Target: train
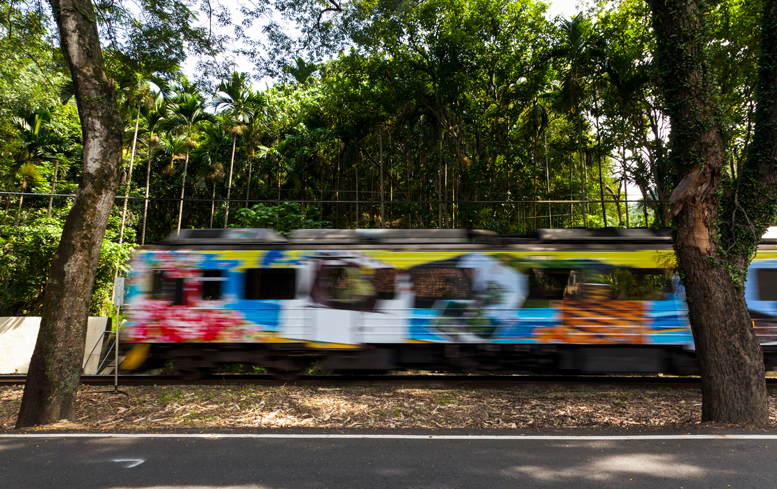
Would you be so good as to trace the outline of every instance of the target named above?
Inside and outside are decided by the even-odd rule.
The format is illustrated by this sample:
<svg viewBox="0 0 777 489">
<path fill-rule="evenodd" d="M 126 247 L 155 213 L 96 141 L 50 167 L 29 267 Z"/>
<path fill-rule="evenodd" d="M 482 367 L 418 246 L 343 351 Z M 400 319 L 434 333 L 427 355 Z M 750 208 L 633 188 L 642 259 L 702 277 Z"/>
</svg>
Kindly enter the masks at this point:
<svg viewBox="0 0 777 489">
<path fill-rule="evenodd" d="M 129 371 L 146 370 L 171 364 L 184 375 L 196 375 L 233 362 L 267 369 L 280 378 L 291 378 L 315 364 L 317 370 L 338 373 L 383 373 L 398 370 L 556 374 L 662 373 L 691 376 L 699 372 L 682 287 L 676 271 L 669 230 L 635 229 L 544 229 L 530 235 L 501 235 L 480 229 L 299 229 L 284 237 L 269 229 L 184 229 L 156 245 L 137 249 L 127 277 L 127 321 L 120 334 L 125 353 L 121 368 Z M 777 366 L 777 231 L 769 230 L 750 268 L 745 294 L 755 330 L 761 342 L 767 369 Z"/>
</svg>

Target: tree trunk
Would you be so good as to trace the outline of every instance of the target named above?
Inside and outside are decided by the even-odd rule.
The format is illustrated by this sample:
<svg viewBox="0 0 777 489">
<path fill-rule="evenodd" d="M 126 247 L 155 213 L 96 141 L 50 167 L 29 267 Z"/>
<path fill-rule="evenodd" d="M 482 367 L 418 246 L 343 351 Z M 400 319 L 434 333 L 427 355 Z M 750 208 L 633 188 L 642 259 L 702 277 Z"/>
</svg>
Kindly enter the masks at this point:
<svg viewBox="0 0 777 489">
<path fill-rule="evenodd" d="M 55 191 L 57 181 L 59 164 L 58 158 L 55 163 L 55 166 L 53 178 L 51 190 L 51 194 L 49 200 L 47 212 L 47 217 L 51 216 L 52 205 L 53 203 L 53 198 Z"/>
<path fill-rule="evenodd" d="M 212 198 L 212 204 L 211 208 L 210 219 L 209 228 L 213 229 L 213 221 L 215 210 L 215 199 L 216 187 L 216 183 L 215 178 L 213 183 Z"/>
<path fill-rule="evenodd" d="M 601 134 L 599 124 L 599 119 L 597 115 L 596 120 L 597 142 L 597 150 L 598 168 L 600 184 L 600 192 L 601 206 L 604 228 L 608 227 L 606 209 L 604 199 L 604 187 L 602 171 L 601 146 Z"/>
<path fill-rule="evenodd" d="M 385 228 L 384 188 L 383 161 L 382 129 L 381 127 L 379 135 L 379 149 L 380 171 L 380 228 Z"/>
<path fill-rule="evenodd" d="M 356 228 L 360 228 L 359 203 L 359 189 L 358 168 L 358 164 L 354 165 L 355 171 L 355 187 L 356 197 L 355 201 L 356 209 Z"/>
<path fill-rule="evenodd" d="M 587 208 L 586 201 L 587 199 L 585 171 L 585 163 L 583 158 L 582 145 L 582 119 L 580 114 L 579 104 L 576 108 L 577 117 L 578 155 L 580 166 L 580 179 L 581 191 L 580 198 L 582 202 L 582 207 L 583 227 L 587 227 Z"/>
<path fill-rule="evenodd" d="M 546 185 L 546 194 L 545 199 L 550 201 L 550 192 L 549 169 L 548 157 L 547 136 L 547 127 L 543 132 L 544 147 L 545 163 Z M 553 229 L 552 218 L 552 204 L 548 203 L 548 209 L 549 227 Z"/>
<path fill-rule="evenodd" d="M 227 199 L 226 204 L 225 215 L 224 228 L 228 227 L 228 223 L 230 204 L 231 189 L 232 183 L 233 168 L 235 151 L 236 143 L 236 135 L 233 135 L 233 141 L 228 182 Z"/>
<path fill-rule="evenodd" d="M 26 176 L 23 176 L 22 181 L 22 187 L 17 212 L 16 214 L 15 225 L 18 225 L 19 223 L 23 202 L 24 193 L 26 192 Z"/>
<path fill-rule="evenodd" d="M 625 212 L 625 216 L 626 228 L 630 228 L 629 217 L 629 210 L 628 189 L 627 191 L 628 181 L 627 166 L 625 154 L 625 146 L 622 146 L 622 156 L 623 170 L 624 192 Z"/>
<path fill-rule="evenodd" d="M 112 209 L 121 171 L 122 123 L 119 116 L 114 84 L 106 78 L 93 7 L 88 0 L 50 0 L 58 27 L 61 46 L 73 80 L 84 142 L 82 175 L 74 203 L 66 221 L 58 248 L 53 258 L 47 281 L 40 330 L 31 361 L 16 427 L 21 428 L 56 422 L 62 419 L 74 419 L 76 395 L 81 373 L 90 298 L 107 221 Z"/>
<path fill-rule="evenodd" d="M 685 287 L 691 325 L 702 375 L 702 420 L 729 423 L 768 423 L 767 391 L 765 385 L 763 355 L 752 325 L 744 298 L 744 281 L 755 247 L 776 213 L 774 202 L 765 213 L 761 208 L 764 199 L 774 199 L 775 161 L 775 134 L 762 134 L 765 144 L 759 145 L 768 160 L 764 168 L 756 168 L 756 183 L 746 181 L 740 198 L 759 196 L 756 206 L 739 205 L 737 196 L 742 179 L 727 190 L 732 199 L 725 197 L 721 206 L 721 172 L 726 160 L 725 144 L 718 116 L 720 103 L 712 70 L 705 52 L 708 43 L 704 4 L 697 0 L 650 0 L 657 43 L 656 56 L 671 123 L 671 168 L 677 169 L 676 186 L 669 200 L 676 230 L 674 244 Z M 759 111 L 763 102 L 774 105 L 773 93 L 777 83 L 773 66 L 777 55 L 766 52 L 776 49 L 774 39 L 763 38 L 759 75 L 760 89 L 772 88 L 759 96 Z M 768 0 L 764 17 L 775 28 L 774 14 L 777 9 L 777 0 Z M 774 133 L 774 107 L 770 120 L 761 120 L 756 130 Z M 747 158 L 751 167 L 760 163 L 756 159 Z M 740 209 L 743 214 L 738 225 L 735 218 Z M 748 215 L 752 216 L 758 229 L 754 228 Z M 737 225 L 747 231 L 739 234 Z M 733 200 L 733 213 L 728 207 Z"/>
<path fill-rule="evenodd" d="M 184 201 L 185 191 L 185 185 L 188 168 L 188 164 L 190 152 L 189 148 L 187 148 L 185 159 L 185 163 L 183 171 L 182 180 L 182 185 L 180 201 L 179 208 L 179 212 L 177 230 L 179 233 L 181 228 L 182 222 L 182 213 Z"/>
<path fill-rule="evenodd" d="M 0 224 L 5 224 L 9 212 L 11 200 L 9 195 L 6 195 L 5 202 L 5 206 L 4 213 L 2 221 L 0 221 Z"/>
<path fill-rule="evenodd" d="M 149 195 L 150 179 L 151 168 L 152 158 L 152 153 L 151 142 L 153 139 L 153 133 L 149 134 L 148 157 L 148 162 L 145 186 L 144 205 L 143 220 L 141 241 L 141 245 L 145 244 L 146 227 Z"/>
<path fill-rule="evenodd" d="M 130 164 L 127 174 L 125 197 L 122 206 L 122 214 L 120 228 L 119 245 L 123 245 L 123 237 L 125 229 L 127 210 L 131 187 L 131 183 L 138 132 L 140 112 L 140 104 L 138 104 L 136 121 L 131 152 Z M 114 283 L 120 271 L 120 258 L 117 257 L 115 266 L 114 279 Z"/>
<path fill-rule="evenodd" d="M 702 382 L 702 421 L 713 421 L 727 423 L 755 423 L 762 424 L 768 422 L 767 398 L 763 357 L 759 342 L 755 334 L 741 288 L 733 286 L 730 273 L 725 267 L 712 265 L 709 255 L 692 246 L 677 252 L 684 280 L 690 320 L 700 367 Z M 681 219 L 683 228 L 689 220 Z"/>
<path fill-rule="evenodd" d="M 120 230 L 119 244 L 123 244 L 123 237 L 126 220 L 127 209 L 131 188 L 131 181 L 133 169 L 137 138 L 139 125 L 140 109 L 140 104 L 138 104 L 137 111 L 136 122 L 134 130 L 133 143 L 132 143 L 130 163 L 128 173 L 125 197 L 123 204 L 122 215 Z M 118 264 L 117 266 L 117 274 L 118 272 Z"/>
<path fill-rule="evenodd" d="M 246 208 L 250 208 L 250 202 L 249 204 L 250 196 L 250 187 L 252 175 L 252 165 L 251 156 L 249 152 L 248 159 L 248 178 L 246 194 Z"/>
</svg>

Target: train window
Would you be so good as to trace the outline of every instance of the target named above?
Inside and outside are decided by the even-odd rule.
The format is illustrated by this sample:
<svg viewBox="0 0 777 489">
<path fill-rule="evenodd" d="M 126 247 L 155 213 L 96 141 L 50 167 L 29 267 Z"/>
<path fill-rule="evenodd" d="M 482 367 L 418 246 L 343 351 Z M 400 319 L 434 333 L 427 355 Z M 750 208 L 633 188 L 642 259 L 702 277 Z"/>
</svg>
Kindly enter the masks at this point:
<svg viewBox="0 0 777 489">
<path fill-rule="evenodd" d="M 610 286 L 612 293 L 612 299 L 619 300 L 648 300 L 653 301 L 667 299 L 667 292 L 671 292 L 671 276 L 669 270 L 659 269 L 636 269 L 616 268 L 608 270 L 604 281 Z"/>
<path fill-rule="evenodd" d="M 319 284 L 323 299 L 328 300 L 346 302 L 356 302 L 361 301 L 376 295 L 376 290 L 372 283 L 362 275 L 360 269 L 355 267 L 326 267 L 321 270 L 319 277 Z"/>
<path fill-rule="evenodd" d="M 761 301 L 777 301 L 777 269 L 762 268 L 757 270 L 756 274 L 757 280 L 758 296 Z"/>
<path fill-rule="evenodd" d="M 162 299 L 161 295 L 162 296 L 164 288 L 164 279 L 165 275 L 163 270 L 153 270 L 151 278 L 151 298 L 157 300 Z"/>
<path fill-rule="evenodd" d="M 529 292 L 526 300 L 562 300 L 570 277 L 570 269 L 532 269 L 527 273 L 529 280 Z"/>
<path fill-rule="evenodd" d="M 296 294 L 296 270 L 292 268 L 268 268 L 262 269 L 256 268 L 246 270 L 245 289 L 245 299 L 252 300 L 290 300 L 295 298 Z"/>
<path fill-rule="evenodd" d="M 415 307 L 420 308 L 432 308 L 436 300 L 467 300 L 472 298 L 472 281 L 473 269 L 448 267 L 419 267 L 410 270 L 414 293 L 416 298 Z"/>
<path fill-rule="evenodd" d="M 220 300 L 222 295 L 222 282 L 226 280 L 222 275 L 222 270 L 203 270 L 202 275 L 201 298 L 206 301 L 211 300 Z"/>
<path fill-rule="evenodd" d="M 380 268 L 374 270 L 373 284 L 377 293 L 377 299 L 382 300 L 391 300 L 395 298 L 396 278 L 396 270 L 391 268 Z"/>
<path fill-rule="evenodd" d="M 608 271 L 604 271 L 596 269 L 575 269 L 570 272 L 568 283 L 564 293 L 564 298 L 571 300 L 605 301 L 613 298 L 612 285 Z"/>
<path fill-rule="evenodd" d="M 163 270 L 154 270 L 152 276 L 152 284 L 151 299 L 156 300 L 161 300 L 171 302 L 175 305 L 181 305 L 184 303 L 183 284 L 183 278 L 172 278 L 169 273 Z"/>
</svg>

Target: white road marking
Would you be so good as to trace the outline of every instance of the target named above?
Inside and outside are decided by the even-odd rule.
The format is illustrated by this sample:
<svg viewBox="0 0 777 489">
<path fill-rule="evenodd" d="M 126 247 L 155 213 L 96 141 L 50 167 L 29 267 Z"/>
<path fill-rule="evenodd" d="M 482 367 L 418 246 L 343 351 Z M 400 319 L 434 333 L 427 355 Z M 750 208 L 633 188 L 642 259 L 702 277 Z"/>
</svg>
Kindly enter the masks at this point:
<svg viewBox="0 0 777 489">
<path fill-rule="evenodd" d="M 145 462 L 145 460 L 143 459 L 139 459 L 130 458 L 126 459 L 113 459 L 110 461 L 120 463 L 126 463 L 125 467 L 123 468 L 131 468 L 136 467 Z"/>
<path fill-rule="evenodd" d="M 259 434 L 199 434 L 185 433 L 179 434 L 163 433 L 57 433 L 16 434 L 0 434 L 0 439 L 29 438 L 110 438 L 205 439 L 398 439 L 421 440 L 516 440 L 578 441 L 684 440 L 688 441 L 699 440 L 777 440 L 777 434 L 750 435 L 746 434 L 723 434 L 713 435 L 705 434 L 695 435 L 691 434 L 679 435 L 563 435 L 426 435 L 400 434 L 275 434 L 271 433 Z"/>
</svg>

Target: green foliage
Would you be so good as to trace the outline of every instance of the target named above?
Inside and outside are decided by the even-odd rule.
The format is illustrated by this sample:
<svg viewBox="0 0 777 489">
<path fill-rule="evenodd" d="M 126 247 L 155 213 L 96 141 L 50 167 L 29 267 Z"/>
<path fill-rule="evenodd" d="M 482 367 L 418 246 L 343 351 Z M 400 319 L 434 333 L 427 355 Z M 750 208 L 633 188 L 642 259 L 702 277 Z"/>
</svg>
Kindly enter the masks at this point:
<svg viewBox="0 0 777 489">
<path fill-rule="evenodd" d="M 0 315 L 7 316 L 39 315 L 43 304 L 45 285 L 52 258 L 59 244 L 64 220 L 62 213 L 57 217 L 48 218 L 41 211 L 24 226 L 0 225 Z M 98 316 L 108 314 L 112 310 L 111 293 L 117 262 L 122 269 L 126 269 L 127 263 L 134 246 L 126 241 L 123 245 L 107 240 L 103 244 L 93 290 L 90 310 L 90 314 Z M 114 217 L 113 224 L 117 224 Z"/>
<path fill-rule="evenodd" d="M 61 55 L 49 30 L 49 17 L 40 5 L 34 5 L 16 1 L 0 0 L 0 30 L 4 31 L 0 38 L 0 57 L 3 61 L 0 65 L 0 116 L 8 117 L 9 113 L 30 112 L 57 104 L 58 87 L 65 83 L 67 76 L 62 70 Z"/>
<path fill-rule="evenodd" d="M 323 13 L 319 4 L 302 0 L 280 0 L 242 10 L 248 22 L 274 8 L 301 36 L 293 39 L 270 22 L 267 59 L 256 61 L 288 82 L 256 90 L 248 74 L 228 71 L 202 60 L 195 84 L 181 75 L 179 68 L 188 54 L 224 49 L 224 37 L 200 28 L 190 4 L 155 0 L 132 10 L 118 1 L 96 5 L 110 77 L 116 81 L 125 128 L 126 172 L 133 139 L 138 138 L 129 195 L 151 200 L 129 200 L 128 235 L 154 244 L 177 228 L 180 195 L 184 193 L 182 228 L 224 227 L 230 195 L 229 225 L 262 222 L 277 228 L 268 203 L 254 208 L 255 201 L 315 203 L 316 211 L 305 210 L 308 219 L 336 227 L 479 227 L 507 233 L 526 233 L 542 227 L 667 226 L 667 199 L 674 187 L 674 168 L 667 156 L 664 99 L 654 83 L 654 42 L 647 5 L 638 0 L 603 2 L 572 18 L 548 19 L 543 1 L 432 0 L 418 4 L 372 0 Z M 0 36 L 0 50 L 9 61 L 0 68 L 0 187 L 7 191 L 74 193 L 80 177 L 81 135 L 75 103 L 59 104 L 58 97 L 73 92 L 45 12 L 32 3 L 0 1 L 0 29 L 12 22 L 11 35 Z M 726 137 L 732 163 L 725 173 L 735 175 L 751 138 L 754 61 L 756 50 L 754 6 L 738 0 L 714 4 L 709 13 L 712 60 L 726 110 Z M 47 197 L 0 195 L 4 224 L 28 225 L 49 205 Z M 216 25 L 231 22 L 223 7 L 214 2 L 198 15 Z M 37 136 L 12 121 L 50 113 Z M 606 204 L 530 204 L 534 200 L 601 200 L 613 201 Z M 54 197 L 52 216 L 69 207 L 67 199 Z M 632 203 L 642 197 L 632 189 L 635 183 L 645 196 L 646 212 Z M 247 24 L 235 28 L 248 36 Z M 257 47 L 244 37 L 249 52 Z M 183 168 L 189 154 L 185 183 Z"/>
<path fill-rule="evenodd" d="M 47 274 L 51 260 L 58 244 L 62 229 L 60 223 L 53 219 L 40 220 L 38 226 L 30 227 L 4 226 L 0 227 L 0 245 L 2 249 L 0 256 L 0 276 L 2 300 L 0 302 L 0 314 L 5 316 L 30 315 L 39 313 L 43 302 L 43 291 Z"/>
<path fill-rule="evenodd" d="M 257 204 L 250 208 L 244 208 L 237 210 L 235 222 L 228 227 L 239 228 L 267 228 L 272 229 L 285 236 L 295 229 L 319 229 L 331 227 L 328 221 L 321 221 L 308 217 L 319 213 L 318 209 L 314 207 L 303 207 L 296 203 L 285 203 L 274 206 L 268 206 L 264 204 Z"/>
</svg>

